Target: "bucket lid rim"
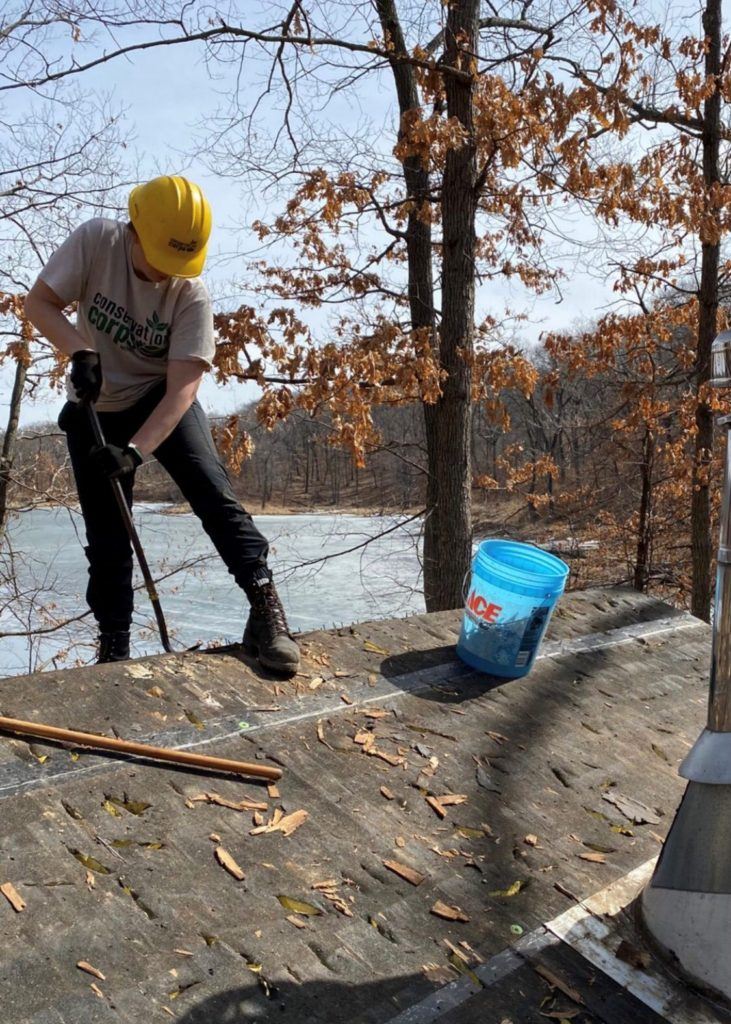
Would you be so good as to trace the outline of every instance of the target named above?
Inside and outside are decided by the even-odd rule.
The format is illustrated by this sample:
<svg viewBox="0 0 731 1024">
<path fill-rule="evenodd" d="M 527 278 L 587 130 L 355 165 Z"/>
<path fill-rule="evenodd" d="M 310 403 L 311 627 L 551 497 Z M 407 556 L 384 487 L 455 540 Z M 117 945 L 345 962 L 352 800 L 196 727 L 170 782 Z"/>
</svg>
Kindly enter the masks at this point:
<svg viewBox="0 0 731 1024">
<path fill-rule="evenodd" d="M 481 557 L 495 563 L 502 571 L 532 577 L 525 582 L 529 585 L 545 586 L 547 580 L 552 578 L 558 581 L 565 581 L 571 570 L 569 565 L 557 556 L 530 543 L 494 538 L 488 538 L 479 543 L 474 559 L 476 561 Z M 542 560 L 545 566 L 546 571 L 532 571 L 532 569 L 519 569 L 500 560 L 494 552 L 494 545 L 519 551 L 529 558 L 533 557 L 537 561 Z"/>
</svg>

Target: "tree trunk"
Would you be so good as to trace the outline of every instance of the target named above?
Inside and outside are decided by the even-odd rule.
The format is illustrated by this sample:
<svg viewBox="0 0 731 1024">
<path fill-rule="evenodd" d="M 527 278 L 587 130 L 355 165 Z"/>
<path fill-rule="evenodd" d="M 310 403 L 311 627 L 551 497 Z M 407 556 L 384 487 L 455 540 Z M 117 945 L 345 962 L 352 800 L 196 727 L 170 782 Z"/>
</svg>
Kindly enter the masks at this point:
<svg viewBox="0 0 731 1024">
<path fill-rule="evenodd" d="M 470 443 L 472 404 L 472 360 L 474 332 L 475 270 L 475 225 L 477 201 L 477 169 L 473 119 L 474 111 L 473 82 L 448 75 L 445 79 L 447 115 L 458 120 L 465 130 L 465 143 L 447 152 L 442 187 L 443 260 L 442 265 L 442 317 L 440 331 L 440 365 L 447 374 L 438 403 L 424 410 L 429 458 L 428 508 L 424 541 L 425 598 L 428 611 L 456 608 L 462 603 L 463 582 L 470 565 L 472 536 L 471 501 L 471 460 Z M 469 72 L 478 43 L 479 0 L 454 0 L 448 8 L 444 64 Z"/>
<path fill-rule="evenodd" d="M 691 612 L 709 622 L 712 588 L 711 571 L 712 549 L 711 544 L 710 475 L 713 440 L 713 416 L 707 402 L 701 398 L 696 409 L 696 431 L 692 482 L 691 519 L 692 583 Z M 711 348 L 717 329 L 720 240 L 713 229 L 706 225 L 701 232 L 702 252 L 696 363 L 696 387 L 698 391 L 710 380 Z M 714 221 L 713 211 L 719 200 L 719 152 L 721 96 L 718 88 L 705 100 L 702 138 L 704 183 L 709 220 Z M 703 16 L 703 25 L 707 42 L 705 61 L 706 76 L 721 76 L 721 0 L 707 0 Z"/>
<path fill-rule="evenodd" d="M 17 363 L 10 403 L 10 407 L 0 460 L 0 541 L 3 537 L 7 524 L 7 508 L 10 477 L 15 457 L 19 419 L 27 370 L 25 362 L 20 358 Z"/>
<path fill-rule="evenodd" d="M 649 580 L 652 531 L 652 494 L 655 442 L 650 428 L 646 428 L 643 443 L 643 454 L 641 468 L 641 492 L 635 564 L 633 575 L 633 585 L 635 590 L 642 592 L 647 590 Z"/>
<path fill-rule="evenodd" d="M 437 359 L 439 355 L 435 327 L 431 224 L 428 219 L 419 216 L 422 206 L 430 201 L 430 185 L 428 169 L 417 155 L 408 155 L 402 163 L 407 199 L 412 205 L 406 228 L 406 242 L 408 266 L 408 295 L 412 330 L 428 331 Z M 438 507 L 440 491 L 439 470 L 439 435 L 436 429 L 437 406 L 423 404 L 427 457 L 427 480 L 424 565 L 424 590 L 427 609 L 434 610 L 441 606 L 435 602 L 439 589 L 440 563 L 434 541 L 435 529 L 432 523 L 433 510 Z M 413 67 L 392 60 L 391 65 L 397 93 L 401 118 L 399 139 L 403 138 L 407 115 L 421 109 L 418 87 Z M 375 0 L 384 35 L 393 45 L 395 54 L 406 53 L 406 46 L 394 0 Z"/>
</svg>

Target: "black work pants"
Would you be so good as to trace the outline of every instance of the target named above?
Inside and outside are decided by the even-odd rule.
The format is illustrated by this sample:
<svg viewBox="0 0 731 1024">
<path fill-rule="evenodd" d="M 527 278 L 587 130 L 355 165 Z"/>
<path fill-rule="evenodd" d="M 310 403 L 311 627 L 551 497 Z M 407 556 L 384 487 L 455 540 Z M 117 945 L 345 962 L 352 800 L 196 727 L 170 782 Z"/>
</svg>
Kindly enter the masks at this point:
<svg viewBox="0 0 731 1024">
<path fill-rule="evenodd" d="M 215 448 L 206 415 L 196 400 L 169 436 L 153 453 L 180 489 L 239 586 L 246 591 L 250 590 L 252 581 L 266 571 L 268 544 L 234 494 L 227 472 Z M 133 567 L 132 549 L 108 478 L 94 469 L 88 457 L 94 442 L 87 409 L 68 401 L 59 416 L 59 426 L 65 432 L 86 530 L 89 571 L 87 601 L 102 631 L 128 630 L 131 622 L 133 609 L 132 571 Z M 123 447 L 127 444 L 164 395 L 164 388 L 156 387 L 133 406 L 120 412 L 101 412 L 99 417 L 106 442 Z M 120 478 L 128 505 L 132 507 L 134 473 Z"/>
</svg>

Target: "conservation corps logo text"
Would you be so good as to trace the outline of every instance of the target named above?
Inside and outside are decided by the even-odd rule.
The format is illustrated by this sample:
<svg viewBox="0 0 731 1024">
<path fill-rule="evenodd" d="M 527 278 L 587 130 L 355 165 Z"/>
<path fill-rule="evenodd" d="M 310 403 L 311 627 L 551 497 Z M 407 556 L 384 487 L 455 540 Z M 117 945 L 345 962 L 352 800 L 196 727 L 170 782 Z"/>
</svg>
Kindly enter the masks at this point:
<svg viewBox="0 0 731 1024">
<path fill-rule="evenodd" d="M 127 312 L 125 308 L 104 296 L 101 292 L 97 292 L 88 311 L 88 321 L 96 330 L 106 334 L 121 348 L 150 357 L 162 358 L 167 355 L 170 333 L 170 325 L 161 321 L 154 311 L 144 324 L 138 322 Z"/>
</svg>

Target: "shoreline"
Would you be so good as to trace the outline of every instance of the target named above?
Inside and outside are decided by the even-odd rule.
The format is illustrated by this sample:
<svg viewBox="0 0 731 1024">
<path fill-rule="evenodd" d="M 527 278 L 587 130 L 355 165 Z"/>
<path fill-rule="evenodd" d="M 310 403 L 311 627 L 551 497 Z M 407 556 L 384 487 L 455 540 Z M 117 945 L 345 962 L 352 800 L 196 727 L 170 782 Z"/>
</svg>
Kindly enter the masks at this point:
<svg viewBox="0 0 731 1024">
<path fill-rule="evenodd" d="M 315 506 L 309 507 L 271 504 L 262 509 L 245 506 L 247 512 L 254 518 L 304 515 L 311 516 L 352 516 L 366 518 L 374 518 L 390 516 L 400 516 L 409 517 L 415 515 L 419 510 L 415 508 L 411 509 L 372 507 L 359 506 L 355 507 L 343 506 L 334 507 L 324 506 Z M 141 500 L 134 503 L 136 509 L 155 510 L 164 516 L 195 515 L 187 504 L 170 502 L 161 502 L 150 500 Z M 22 507 L 9 507 L 8 511 L 10 515 L 19 514 L 37 509 L 61 509 L 72 507 L 75 511 L 80 512 L 78 503 L 47 502 L 35 505 L 32 510 Z"/>
</svg>

